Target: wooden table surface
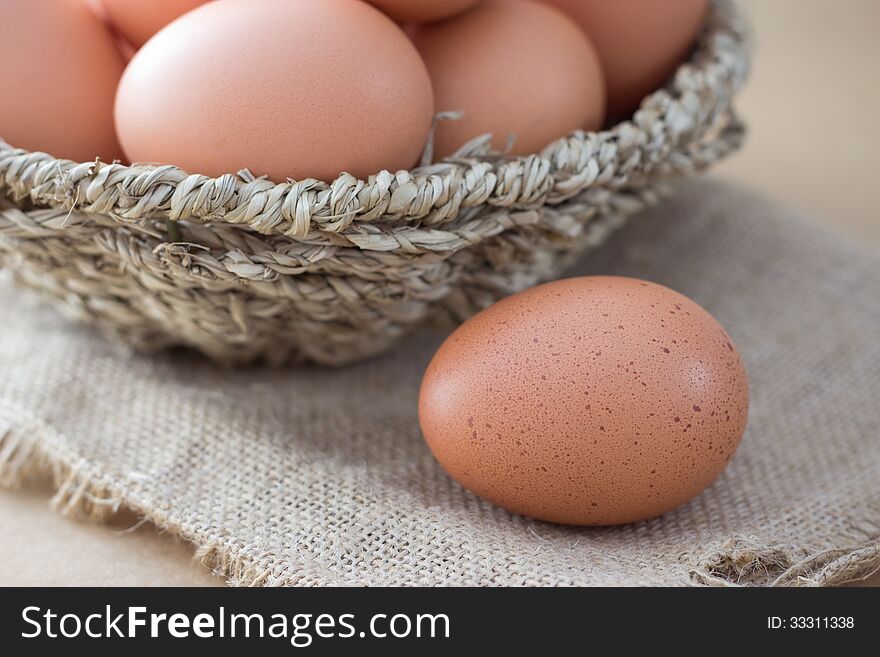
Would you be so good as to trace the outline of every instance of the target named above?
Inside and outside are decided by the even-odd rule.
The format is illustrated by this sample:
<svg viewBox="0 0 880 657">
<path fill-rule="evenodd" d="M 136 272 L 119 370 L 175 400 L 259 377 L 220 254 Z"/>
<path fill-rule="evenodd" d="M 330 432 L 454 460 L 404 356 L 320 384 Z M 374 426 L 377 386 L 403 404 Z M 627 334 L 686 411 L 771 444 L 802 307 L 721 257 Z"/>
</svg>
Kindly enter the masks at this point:
<svg viewBox="0 0 880 657">
<path fill-rule="evenodd" d="M 715 175 L 739 182 L 811 211 L 821 220 L 863 241 L 880 242 L 880 217 L 875 164 L 880 148 L 880 130 L 876 116 L 880 101 L 880 38 L 880 3 L 876 0 L 743 0 L 757 30 L 758 46 L 753 75 L 739 105 L 751 131 L 743 152 L 715 170 Z M 49 490 L 0 491 L 0 585 L 223 585 L 222 581 L 192 559 L 192 547 L 146 525 L 129 532 L 138 519 L 125 515 L 108 527 L 60 518 L 48 508 Z M 880 573 L 861 584 L 880 586 Z"/>
</svg>

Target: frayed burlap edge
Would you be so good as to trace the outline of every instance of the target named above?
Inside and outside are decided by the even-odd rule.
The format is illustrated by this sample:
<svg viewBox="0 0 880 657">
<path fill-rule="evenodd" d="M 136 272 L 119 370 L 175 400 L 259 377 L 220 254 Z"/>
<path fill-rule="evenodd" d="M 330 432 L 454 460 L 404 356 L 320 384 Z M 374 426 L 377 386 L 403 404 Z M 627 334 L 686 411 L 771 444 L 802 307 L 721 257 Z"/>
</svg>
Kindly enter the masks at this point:
<svg viewBox="0 0 880 657">
<path fill-rule="evenodd" d="M 13 412 L 0 407 L 0 487 L 16 488 L 31 480 L 50 477 L 55 492 L 50 501 L 51 508 L 65 516 L 84 517 L 97 522 L 106 522 L 121 510 L 127 510 L 159 529 L 194 545 L 194 558 L 234 586 L 288 586 L 333 584 L 316 574 L 314 578 L 286 574 L 286 567 L 267 554 L 250 553 L 234 538 L 222 535 L 219 530 L 211 535 L 192 530 L 172 511 L 153 501 L 141 500 L 124 477 L 100 472 L 97 466 L 71 449 L 53 428 L 17 407 L 13 416 L 29 420 L 12 421 Z M 853 526 L 853 533 L 862 535 L 865 540 L 850 547 L 820 550 L 793 544 L 769 544 L 753 536 L 733 536 L 713 544 L 694 557 L 686 556 L 691 584 L 697 586 L 832 586 L 867 579 L 880 571 L 880 527 L 862 525 Z"/>
<path fill-rule="evenodd" d="M 121 511 L 127 510 L 159 530 L 192 544 L 195 550 L 194 558 L 233 586 L 292 586 L 304 584 L 301 577 L 294 578 L 278 576 L 279 564 L 273 564 L 268 555 L 257 557 L 240 553 L 234 541 L 217 533 L 211 537 L 189 530 L 174 512 L 140 499 L 125 478 L 101 473 L 95 465 L 68 447 L 60 435 L 50 426 L 16 408 L 16 417 L 29 417 L 26 421 L 13 422 L 7 409 L 0 408 L 0 487 L 10 489 L 19 488 L 31 482 L 49 479 L 54 493 L 49 502 L 52 509 L 64 516 L 81 518 L 100 523 L 107 522 Z"/>
<path fill-rule="evenodd" d="M 852 547 L 813 551 L 793 545 L 779 544 L 769 545 L 754 537 L 734 537 L 712 546 L 701 554 L 697 565 L 690 574 L 695 583 L 713 586 L 740 586 L 763 582 L 771 586 L 830 586 L 867 579 L 880 571 L 880 529 L 875 528 L 875 532 L 865 541 Z"/>
</svg>

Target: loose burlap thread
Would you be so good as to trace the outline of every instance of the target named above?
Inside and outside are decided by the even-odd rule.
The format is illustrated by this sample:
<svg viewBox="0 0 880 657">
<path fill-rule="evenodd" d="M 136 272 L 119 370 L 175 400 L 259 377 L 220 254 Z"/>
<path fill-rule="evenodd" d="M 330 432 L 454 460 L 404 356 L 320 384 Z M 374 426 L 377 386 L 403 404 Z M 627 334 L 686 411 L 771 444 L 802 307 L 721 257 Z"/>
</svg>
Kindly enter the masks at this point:
<svg viewBox="0 0 880 657">
<path fill-rule="evenodd" d="M 880 566 L 880 255 L 842 241 L 801 220 L 797 213 L 717 182 L 701 180 L 682 186 L 673 202 L 639 217 L 571 272 L 634 275 L 667 284 L 699 301 L 725 325 L 741 349 L 750 376 L 752 400 L 749 426 L 740 450 L 717 482 L 690 503 L 662 517 L 622 527 L 594 529 L 556 526 L 513 515 L 477 499 L 446 476 L 420 438 L 416 409 L 418 380 L 445 331 L 431 329 L 398 345 L 389 355 L 340 370 L 309 367 L 224 369 L 188 352 L 142 357 L 67 322 L 2 284 L 0 290 L 5 322 L 0 347 L 0 477 L 5 485 L 17 485 L 32 475 L 53 473 L 58 491 L 52 503 L 63 513 L 90 513 L 100 517 L 124 507 L 196 545 L 198 557 L 233 584 L 246 585 L 828 585 L 866 577 Z"/>
</svg>

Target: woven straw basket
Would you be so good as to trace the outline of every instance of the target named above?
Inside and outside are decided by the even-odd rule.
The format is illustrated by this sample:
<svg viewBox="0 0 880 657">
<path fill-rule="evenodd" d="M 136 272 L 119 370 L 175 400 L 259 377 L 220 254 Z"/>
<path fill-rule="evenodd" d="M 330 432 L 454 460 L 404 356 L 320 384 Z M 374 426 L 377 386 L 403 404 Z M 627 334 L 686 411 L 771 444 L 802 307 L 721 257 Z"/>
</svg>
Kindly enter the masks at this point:
<svg viewBox="0 0 880 657">
<path fill-rule="evenodd" d="M 243 172 L 214 179 L 186 173 L 175 167 L 72 162 L 14 148 L 0 140 L 0 265 L 11 270 L 19 283 L 44 293 L 71 317 L 87 321 L 143 350 L 184 344 L 224 362 L 309 360 L 330 365 L 349 362 L 386 350 L 410 329 L 432 317 L 463 319 L 503 296 L 559 275 L 578 253 L 598 245 L 625 217 L 657 198 L 665 181 L 702 169 L 737 148 L 744 133 L 731 108 L 732 98 L 748 73 L 749 35 L 744 19 L 730 0 L 716 0 L 695 52 L 669 84 L 646 99 L 633 119 L 601 133 L 575 133 L 528 157 L 508 158 L 489 152 L 486 137 L 470 143 L 453 158 L 410 171 L 380 172 L 365 182 L 344 174 L 329 184 L 313 180 L 275 184 Z"/>
</svg>

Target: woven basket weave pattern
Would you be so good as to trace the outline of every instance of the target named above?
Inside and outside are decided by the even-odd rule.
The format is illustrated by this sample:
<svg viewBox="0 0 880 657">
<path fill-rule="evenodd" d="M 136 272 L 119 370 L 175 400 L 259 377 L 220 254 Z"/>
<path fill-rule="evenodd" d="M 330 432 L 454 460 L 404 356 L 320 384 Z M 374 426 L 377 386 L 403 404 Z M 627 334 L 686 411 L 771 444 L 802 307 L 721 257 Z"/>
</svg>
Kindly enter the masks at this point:
<svg viewBox="0 0 880 657">
<path fill-rule="evenodd" d="M 307 360 L 331 364 L 350 362 L 389 348 L 405 332 L 433 315 L 463 319 L 500 297 L 558 275 L 583 249 L 598 245 L 625 217 L 656 199 L 666 181 L 704 168 L 738 147 L 743 132 L 731 109 L 732 98 L 748 74 L 749 29 L 731 0 L 716 0 L 698 48 L 667 88 L 650 96 L 632 120 L 600 133 L 575 133 L 550 145 L 539 155 L 508 159 L 489 152 L 487 138 L 475 139 L 450 160 L 409 171 L 382 172 L 364 182 L 344 174 L 330 184 L 314 180 L 275 184 L 243 172 L 214 179 L 185 173 L 176 167 L 70 162 L 0 144 L 0 264 L 13 270 L 18 281 L 47 295 L 71 316 L 91 322 L 143 350 L 186 344 L 224 362 Z"/>
</svg>

